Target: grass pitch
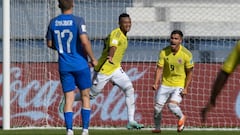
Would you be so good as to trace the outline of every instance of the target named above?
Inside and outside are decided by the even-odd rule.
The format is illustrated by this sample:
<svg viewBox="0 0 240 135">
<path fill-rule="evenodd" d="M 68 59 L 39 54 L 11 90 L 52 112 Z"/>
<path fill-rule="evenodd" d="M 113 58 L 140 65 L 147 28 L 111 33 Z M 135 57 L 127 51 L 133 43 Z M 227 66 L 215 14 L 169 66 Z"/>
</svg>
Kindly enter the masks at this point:
<svg viewBox="0 0 240 135">
<path fill-rule="evenodd" d="M 66 135 L 66 131 L 63 129 L 37 129 L 23 130 L 19 129 L 15 130 L 14 129 L 12 130 L 0 130 L 0 135 Z M 115 129 L 117 130 L 112 129 L 108 130 L 107 129 L 101 130 L 90 129 L 89 131 L 89 135 L 158 135 L 157 133 L 153 134 L 150 130 L 124 130 Z M 180 133 L 173 131 L 166 130 L 165 132 L 164 129 L 161 133 L 161 135 L 240 135 L 240 130 L 228 131 L 203 131 L 199 130 L 195 131 L 184 131 Z M 74 132 L 75 135 L 79 135 L 81 134 L 81 130 L 79 129 L 74 130 Z"/>
</svg>

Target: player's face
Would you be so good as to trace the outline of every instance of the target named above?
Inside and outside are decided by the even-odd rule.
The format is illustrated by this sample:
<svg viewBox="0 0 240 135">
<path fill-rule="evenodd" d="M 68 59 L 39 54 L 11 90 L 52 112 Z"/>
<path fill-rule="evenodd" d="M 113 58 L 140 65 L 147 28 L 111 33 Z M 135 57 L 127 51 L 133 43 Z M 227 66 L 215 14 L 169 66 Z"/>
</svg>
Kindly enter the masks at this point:
<svg viewBox="0 0 240 135">
<path fill-rule="evenodd" d="M 128 17 L 123 17 L 120 19 L 119 26 L 120 24 L 120 28 L 124 34 L 125 34 L 130 31 L 131 25 L 131 19 Z"/>
<path fill-rule="evenodd" d="M 182 39 L 180 35 L 178 34 L 172 34 L 170 40 L 171 44 L 171 48 L 173 52 L 177 52 L 179 48 L 181 43 L 182 43 Z"/>
</svg>

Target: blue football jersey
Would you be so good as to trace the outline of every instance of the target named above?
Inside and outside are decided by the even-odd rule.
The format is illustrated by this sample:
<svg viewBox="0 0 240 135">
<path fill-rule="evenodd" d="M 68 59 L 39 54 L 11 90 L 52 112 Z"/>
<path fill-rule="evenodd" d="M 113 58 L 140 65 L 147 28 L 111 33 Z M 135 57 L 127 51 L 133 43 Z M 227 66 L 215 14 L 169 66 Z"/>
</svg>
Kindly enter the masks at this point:
<svg viewBox="0 0 240 135">
<path fill-rule="evenodd" d="M 52 40 L 52 42 L 58 52 L 59 57 L 58 59 L 59 67 L 59 71 L 76 71 L 81 70 L 88 67 L 87 58 L 79 37 L 82 34 L 87 34 L 85 22 L 83 18 L 75 16 L 71 14 L 62 14 L 52 19 L 49 24 L 47 34 L 46 36 L 47 40 Z"/>
</svg>

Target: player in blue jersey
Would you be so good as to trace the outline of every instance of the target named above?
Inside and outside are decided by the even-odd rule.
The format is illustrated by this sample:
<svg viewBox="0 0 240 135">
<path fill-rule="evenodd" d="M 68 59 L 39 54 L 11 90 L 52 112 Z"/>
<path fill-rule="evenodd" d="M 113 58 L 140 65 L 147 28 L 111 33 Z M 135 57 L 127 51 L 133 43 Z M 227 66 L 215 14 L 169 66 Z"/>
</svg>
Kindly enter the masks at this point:
<svg viewBox="0 0 240 135">
<path fill-rule="evenodd" d="M 82 124 L 83 130 L 82 135 L 88 135 L 88 130 L 91 110 L 90 109 L 90 99 L 89 95 L 90 87 L 92 86 L 90 68 L 89 69 L 87 58 L 89 57 L 91 63 L 94 67 L 98 63 L 94 56 L 89 39 L 87 34 L 85 22 L 83 18 L 79 17 L 73 15 L 73 0 L 58 0 L 59 4 L 59 7 L 63 13 L 58 16 L 52 19 L 50 22 L 46 36 L 47 40 L 47 46 L 57 51 L 59 58 L 58 57 L 60 79 L 65 98 L 64 115 L 67 132 L 67 135 L 73 135 L 73 110 L 72 108 L 74 100 L 76 85 L 80 91 L 82 98 L 82 107 L 81 111 L 82 119 Z"/>
</svg>

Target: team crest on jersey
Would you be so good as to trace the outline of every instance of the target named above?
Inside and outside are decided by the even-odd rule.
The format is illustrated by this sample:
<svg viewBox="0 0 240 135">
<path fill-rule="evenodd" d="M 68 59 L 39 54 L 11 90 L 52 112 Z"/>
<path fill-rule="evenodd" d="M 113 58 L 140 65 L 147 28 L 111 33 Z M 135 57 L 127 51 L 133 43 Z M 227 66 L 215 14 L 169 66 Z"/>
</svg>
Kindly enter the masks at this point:
<svg viewBox="0 0 240 135">
<path fill-rule="evenodd" d="M 183 62 L 183 61 L 180 57 L 178 60 L 179 65 L 180 64 L 184 63 Z"/>
</svg>

